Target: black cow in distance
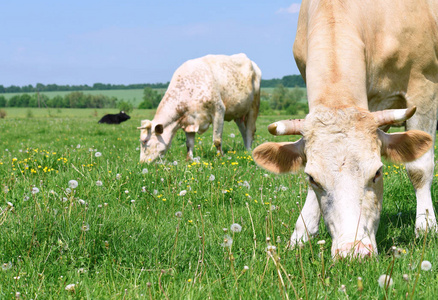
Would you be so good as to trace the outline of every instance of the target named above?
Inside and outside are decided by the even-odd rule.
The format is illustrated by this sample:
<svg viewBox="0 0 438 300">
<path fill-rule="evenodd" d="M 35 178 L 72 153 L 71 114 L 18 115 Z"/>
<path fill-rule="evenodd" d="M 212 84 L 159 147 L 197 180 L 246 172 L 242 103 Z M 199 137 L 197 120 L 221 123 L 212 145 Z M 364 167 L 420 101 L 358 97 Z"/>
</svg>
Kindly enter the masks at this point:
<svg viewBox="0 0 438 300">
<path fill-rule="evenodd" d="M 98 123 L 115 124 L 120 124 L 120 123 L 128 120 L 129 118 L 130 120 L 130 116 L 125 113 L 124 111 L 120 111 L 120 113 L 116 114 L 108 114 L 104 116 L 100 119 Z"/>
</svg>

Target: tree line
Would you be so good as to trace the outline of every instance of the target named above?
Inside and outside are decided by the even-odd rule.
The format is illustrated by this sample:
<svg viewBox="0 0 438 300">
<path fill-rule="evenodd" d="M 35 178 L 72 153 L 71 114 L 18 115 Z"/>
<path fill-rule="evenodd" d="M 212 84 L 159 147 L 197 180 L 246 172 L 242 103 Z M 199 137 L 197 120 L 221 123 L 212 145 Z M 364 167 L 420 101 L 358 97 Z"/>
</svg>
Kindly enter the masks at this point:
<svg viewBox="0 0 438 300">
<path fill-rule="evenodd" d="M 35 86 L 31 85 L 22 86 L 22 87 L 13 85 L 6 87 L 0 84 L 0 94 L 5 93 L 35 93 L 40 92 L 63 91 L 79 91 L 102 90 L 113 90 L 136 89 L 143 89 L 147 87 L 154 89 L 163 89 L 168 88 L 169 82 L 165 83 L 161 83 L 131 84 L 127 85 L 119 84 L 110 84 L 96 83 L 91 86 L 87 85 L 65 85 L 49 84 L 45 85 L 41 83 L 37 83 Z M 267 79 L 261 79 L 261 87 L 275 87 L 280 84 L 286 87 L 305 87 L 304 81 L 300 75 L 288 75 L 281 78 Z"/>
</svg>

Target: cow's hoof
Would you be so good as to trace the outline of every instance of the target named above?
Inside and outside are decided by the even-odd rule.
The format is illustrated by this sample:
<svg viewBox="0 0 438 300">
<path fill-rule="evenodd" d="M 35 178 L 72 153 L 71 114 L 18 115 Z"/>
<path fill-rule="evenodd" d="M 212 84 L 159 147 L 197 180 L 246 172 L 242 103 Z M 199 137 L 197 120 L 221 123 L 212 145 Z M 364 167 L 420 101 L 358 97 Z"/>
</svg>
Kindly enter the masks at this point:
<svg viewBox="0 0 438 300">
<path fill-rule="evenodd" d="M 360 241 L 354 241 L 356 242 L 347 243 L 343 244 L 340 248 L 336 249 L 335 249 L 334 253 L 332 253 L 335 258 L 364 258 L 373 256 L 375 250 L 372 244 L 365 244 Z"/>
</svg>

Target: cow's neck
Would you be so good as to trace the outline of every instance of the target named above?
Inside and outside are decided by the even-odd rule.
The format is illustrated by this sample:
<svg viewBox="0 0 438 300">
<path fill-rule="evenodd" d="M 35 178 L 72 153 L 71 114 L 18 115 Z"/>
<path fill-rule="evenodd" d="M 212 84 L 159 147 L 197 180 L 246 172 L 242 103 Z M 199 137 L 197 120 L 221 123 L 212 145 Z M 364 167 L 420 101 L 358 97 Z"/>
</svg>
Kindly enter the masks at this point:
<svg viewBox="0 0 438 300">
<path fill-rule="evenodd" d="M 359 32 L 355 28 L 354 23 L 350 20 L 350 16 L 345 12 L 343 8 L 337 7 L 333 2 L 327 1 L 324 8 L 318 7 L 312 12 L 318 15 L 316 18 L 312 18 L 308 25 L 307 44 L 307 55 L 306 78 L 309 105 L 311 110 L 316 106 L 321 105 L 332 107 L 359 106 L 363 108 L 367 108 L 366 84 L 366 67 L 364 45 Z"/>
</svg>

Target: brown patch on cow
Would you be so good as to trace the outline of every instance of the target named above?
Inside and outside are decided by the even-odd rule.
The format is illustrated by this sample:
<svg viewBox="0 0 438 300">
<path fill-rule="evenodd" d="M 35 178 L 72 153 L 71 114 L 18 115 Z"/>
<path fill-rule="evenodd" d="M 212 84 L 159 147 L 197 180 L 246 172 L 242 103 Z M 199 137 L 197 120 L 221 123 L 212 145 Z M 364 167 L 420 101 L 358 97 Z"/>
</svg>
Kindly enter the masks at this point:
<svg viewBox="0 0 438 300">
<path fill-rule="evenodd" d="M 422 188 L 424 185 L 425 184 L 424 173 L 422 170 L 416 169 L 409 169 L 408 172 L 409 177 L 412 183 L 414 188 L 417 189 Z"/>
</svg>

